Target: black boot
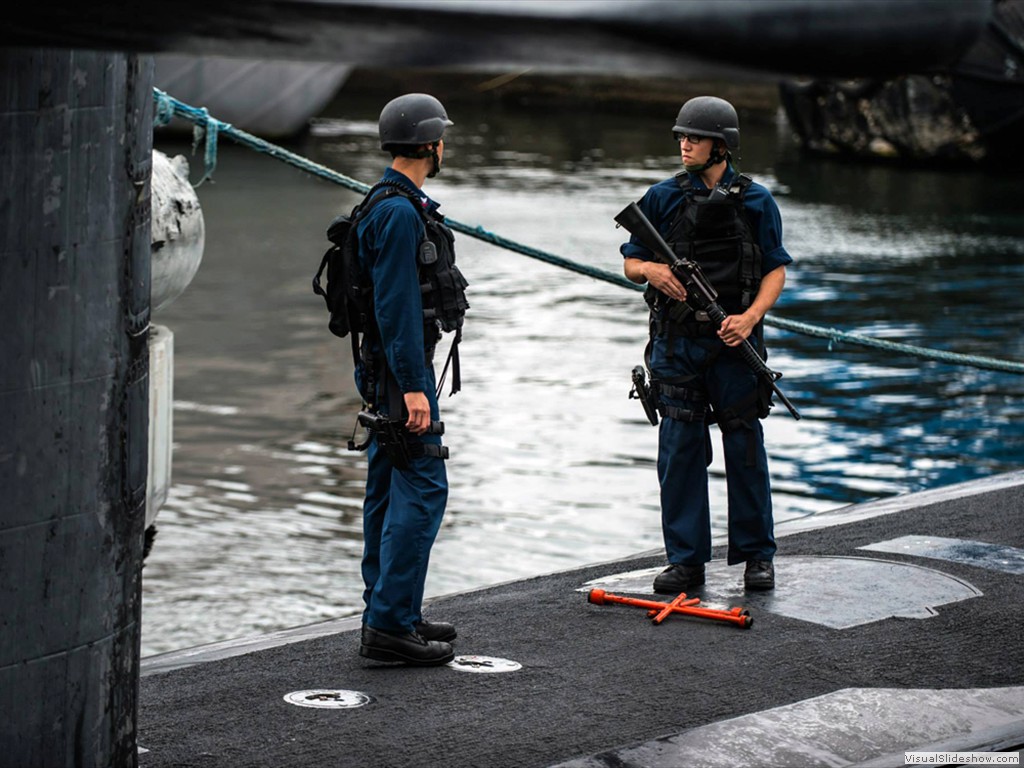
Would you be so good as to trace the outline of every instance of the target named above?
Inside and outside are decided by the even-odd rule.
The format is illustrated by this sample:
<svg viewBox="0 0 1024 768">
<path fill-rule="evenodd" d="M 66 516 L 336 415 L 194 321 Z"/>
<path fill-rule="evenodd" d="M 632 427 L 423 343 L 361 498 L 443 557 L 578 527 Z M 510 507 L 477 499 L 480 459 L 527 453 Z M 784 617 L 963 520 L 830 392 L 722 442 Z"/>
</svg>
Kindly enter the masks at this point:
<svg viewBox="0 0 1024 768">
<path fill-rule="evenodd" d="M 745 588 L 749 590 L 770 590 L 774 588 L 775 584 L 775 580 L 774 567 L 772 561 L 762 560 L 749 560 L 746 565 L 744 580 Z"/>
<path fill-rule="evenodd" d="M 692 587 L 703 585 L 705 581 L 705 565 L 691 565 L 673 564 L 656 577 L 653 586 L 654 592 L 677 595 Z"/>
<path fill-rule="evenodd" d="M 380 630 L 364 625 L 362 629 L 361 645 L 359 651 L 360 656 L 379 661 L 398 662 L 419 666 L 436 666 L 446 664 L 454 659 L 454 651 L 448 642 L 429 641 L 416 632 L 408 633 L 394 633 Z"/>
<path fill-rule="evenodd" d="M 450 642 L 457 638 L 457 632 L 454 626 L 450 623 L 438 622 L 431 622 L 424 619 L 415 625 L 416 632 L 428 641 L 437 641 Z"/>
</svg>

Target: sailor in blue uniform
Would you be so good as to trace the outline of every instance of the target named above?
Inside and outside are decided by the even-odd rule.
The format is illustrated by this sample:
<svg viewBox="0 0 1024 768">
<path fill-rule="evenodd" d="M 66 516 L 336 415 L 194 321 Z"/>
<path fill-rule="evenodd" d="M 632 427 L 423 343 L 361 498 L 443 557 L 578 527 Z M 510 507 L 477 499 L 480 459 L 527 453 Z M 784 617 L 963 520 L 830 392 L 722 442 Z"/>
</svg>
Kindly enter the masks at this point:
<svg viewBox="0 0 1024 768">
<path fill-rule="evenodd" d="M 739 147 L 739 126 L 735 108 L 723 99 L 703 95 L 684 103 L 672 131 L 679 144 L 684 171 L 651 187 L 637 204 L 678 255 L 698 262 L 718 292 L 719 302 L 728 315 L 719 330 L 704 314 L 687 307 L 685 286 L 634 236 L 621 247 L 626 277 L 635 282 L 648 284 L 645 296 L 650 307 L 651 338 L 645 356 L 661 416 L 658 459 L 663 531 L 669 567 L 654 580 L 656 592 L 675 594 L 705 583 L 705 563 L 711 559 L 711 533 L 707 467 L 713 457 L 708 424 L 717 423 L 722 433 L 728 497 L 728 564 L 745 563 L 744 583 L 747 589 L 771 589 L 775 586 L 773 524 L 770 479 L 760 419 L 768 415 L 772 393 L 738 355 L 736 348 L 745 338 L 765 357 L 762 319 L 780 296 L 791 257 L 783 247 L 781 217 L 769 190 L 736 172 L 731 163 L 731 151 Z"/>
<path fill-rule="evenodd" d="M 360 268 L 372 285 L 373 321 L 363 339 L 355 380 L 370 410 L 395 424 L 399 439 L 386 442 L 386 434 L 378 431 L 368 448 L 368 469 L 364 507 L 364 552 L 362 564 L 365 606 L 360 655 L 372 659 L 420 665 L 443 665 L 455 657 L 451 644 L 457 634 L 453 625 L 426 621 L 421 610 L 430 553 L 445 511 L 448 489 L 433 363 L 434 348 L 443 331 L 457 331 L 451 354 L 455 357 L 466 307 L 465 282 L 454 263 L 453 237 L 437 212 L 438 204 L 422 193 L 423 182 L 438 173 L 443 157 L 445 128 L 452 124 L 439 100 L 426 94 L 406 94 L 386 104 L 379 121 L 381 148 L 392 153 L 393 163 L 367 197 L 357 224 Z"/>
</svg>

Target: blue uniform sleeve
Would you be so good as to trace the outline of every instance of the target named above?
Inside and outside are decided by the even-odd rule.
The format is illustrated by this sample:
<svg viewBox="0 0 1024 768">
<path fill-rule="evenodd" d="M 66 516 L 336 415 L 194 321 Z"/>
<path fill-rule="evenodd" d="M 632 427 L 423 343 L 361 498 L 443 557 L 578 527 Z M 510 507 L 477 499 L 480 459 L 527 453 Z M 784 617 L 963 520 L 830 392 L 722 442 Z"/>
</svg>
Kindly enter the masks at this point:
<svg viewBox="0 0 1024 768">
<path fill-rule="evenodd" d="M 417 255 L 423 232 L 422 220 L 407 199 L 396 197 L 382 202 L 374 207 L 361 229 L 360 240 L 373 283 L 375 314 L 387 363 L 403 393 L 427 391 L 426 377 L 422 303 L 417 266 Z"/>
<path fill-rule="evenodd" d="M 784 247 L 782 241 L 782 222 L 778 207 L 770 192 L 763 186 L 755 183 L 751 185 L 745 200 L 752 224 L 755 229 L 754 234 L 762 250 L 762 275 L 766 274 L 781 266 L 790 264 L 793 260 Z"/>
</svg>

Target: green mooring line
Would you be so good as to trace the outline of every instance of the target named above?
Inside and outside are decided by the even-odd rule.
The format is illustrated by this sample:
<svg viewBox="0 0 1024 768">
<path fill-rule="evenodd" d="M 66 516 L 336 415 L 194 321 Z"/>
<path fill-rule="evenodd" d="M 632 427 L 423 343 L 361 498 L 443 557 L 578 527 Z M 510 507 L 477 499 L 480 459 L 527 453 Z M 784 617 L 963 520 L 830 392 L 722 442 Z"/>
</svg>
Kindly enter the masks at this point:
<svg viewBox="0 0 1024 768">
<path fill-rule="evenodd" d="M 370 186 L 257 137 L 211 116 L 205 108 L 197 108 L 183 103 L 154 87 L 154 127 L 166 125 L 175 116 L 194 123 L 195 146 L 204 141 L 204 174 L 196 186 L 210 179 L 216 167 L 218 137 L 223 135 L 237 143 L 281 160 L 309 173 L 363 194 L 369 191 Z M 773 316 L 766 316 L 764 324 L 802 335 L 828 339 L 830 343 L 843 343 L 886 350 L 947 363 L 1024 375 L 1024 363 L 1015 361 L 974 355 L 967 355 L 889 341 Z M 502 248 L 572 271 L 628 289 L 642 291 L 643 287 L 620 275 L 574 261 L 503 237 L 478 226 L 474 227 L 446 217 L 446 224 L 456 231 Z"/>
</svg>

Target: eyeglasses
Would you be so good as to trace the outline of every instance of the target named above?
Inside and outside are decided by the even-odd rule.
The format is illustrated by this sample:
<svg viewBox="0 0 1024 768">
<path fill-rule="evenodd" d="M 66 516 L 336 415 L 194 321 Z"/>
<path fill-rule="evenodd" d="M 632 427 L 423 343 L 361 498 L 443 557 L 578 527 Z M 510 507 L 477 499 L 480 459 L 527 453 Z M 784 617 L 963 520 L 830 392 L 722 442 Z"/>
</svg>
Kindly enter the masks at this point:
<svg viewBox="0 0 1024 768">
<path fill-rule="evenodd" d="M 696 135 L 679 132 L 674 132 L 673 134 L 676 140 L 680 142 L 685 140 L 694 145 L 699 145 L 705 137 Z"/>
</svg>

